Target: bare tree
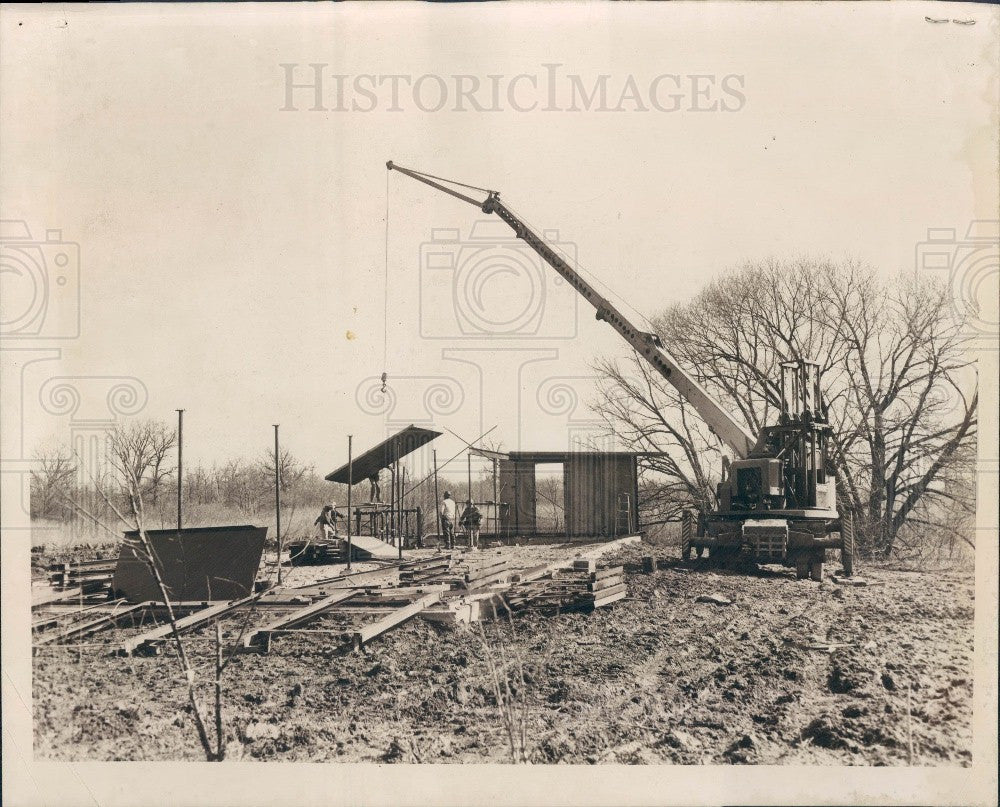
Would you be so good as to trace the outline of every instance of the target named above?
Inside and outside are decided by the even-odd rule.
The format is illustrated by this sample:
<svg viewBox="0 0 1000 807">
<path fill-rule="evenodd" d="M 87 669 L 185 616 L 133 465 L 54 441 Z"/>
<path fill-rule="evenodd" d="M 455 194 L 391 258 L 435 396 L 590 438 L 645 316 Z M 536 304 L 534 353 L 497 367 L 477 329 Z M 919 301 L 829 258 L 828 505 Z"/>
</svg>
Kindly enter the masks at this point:
<svg viewBox="0 0 1000 807">
<path fill-rule="evenodd" d="M 844 482 L 843 494 L 865 530 L 871 549 L 884 556 L 892 552 L 897 534 L 920 504 L 934 498 L 953 499 L 956 493 L 968 499 L 967 492 L 950 490 L 945 483 L 954 466 L 969 456 L 961 450 L 974 445 L 977 425 L 978 392 L 967 376 L 971 368 L 965 354 L 961 323 L 952 319 L 949 292 L 943 285 L 913 282 L 884 289 L 856 272 L 847 284 L 830 284 L 831 305 L 829 326 L 846 346 L 840 378 L 850 382 L 837 385 L 843 401 L 837 412 L 839 423 L 833 447 Z"/>
<path fill-rule="evenodd" d="M 596 409 L 611 429 L 636 450 L 663 453 L 642 458 L 643 470 L 659 476 L 665 481 L 657 492 L 653 520 L 667 520 L 678 517 L 682 509 L 693 506 L 701 510 L 711 509 L 716 503 L 713 471 L 721 462 L 721 446 L 683 397 L 643 360 L 633 353 L 625 364 L 603 359 L 596 367 L 605 380 L 600 389 Z"/>
<path fill-rule="evenodd" d="M 163 483 L 174 471 L 169 462 L 169 456 L 176 445 L 177 436 L 176 431 L 155 420 L 143 420 L 121 425 L 111 434 L 109 447 L 119 471 L 142 484 L 141 493 L 155 507 Z"/>
<path fill-rule="evenodd" d="M 565 513 L 563 491 L 563 480 L 557 476 L 547 475 L 536 476 L 535 492 L 538 502 L 536 509 L 536 520 L 541 531 L 551 530 L 556 533 L 563 531 L 565 527 Z"/>
<path fill-rule="evenodd" d="M 296 526 L 296 515 L 299 509 L 303 483 L 310 475 L 314 475 L 314 469 L 300 462 L 286 449 L 281 449 L 279 457 L 280 488 L 282 496 L 282 511 L 286 516 L 283 534 L 292 533 Z M 269 493 L 273 491 L 275 467 L 275 452 L 270 448 L 256 466 L 256 483 L 260 492 L 257 499 L 266 500 Z"/>
<path fill-rule="evenodd" d="M 312 469 L 296 459 L 289 450 L 283 448 L 280 452 L 280 462 L 279 466 L 281 485 L 281 490 L 285 492 L 293 490 Z M 260 477 L 272 485 L 275 465 L 275 452 L 271 448 L 258 463 L 257 468 Z"/>
<path fill-rule="evenodd" d="M 39 453 L 36 457 L 38 467 L 31 472 L 31 517 L 63 519 L 72 514 L 72 508 L 66 505 L 64 491 L 73 488 L 77 473 L 77 463 L 68 450 L 58 449 L 54 451 Z"/>
<path fill-rule="evenodd" d="M 802 262 L 749 264 L 712 283 L 690 303 L 670 307 L 653 323 L 667 347 L 711 393 L 753 432 L 774 421 L 781 393 L 776 386 L 781 362 L 804 357 L 818 362 L 834 434 L 830 449 L 839 474 L 843 505 L 853 510 L 862 546 L 882 556 L 892 552 L 899 532 L 914 518 L 943 510 L 926 506 L 933 500 L 967 502 L 972 491 L 947 481 L 961 476 L 976 435 L 977 396 L 974 374 L 965 356 L 962 323 L 955 319 L 944 286 L 902 277 L 886 280 L 859 263 Z M 596 407 L 608 423 L 639 447 L 666 453 L 645 463 L 666 480 L 667 511 L 688 505 L 702 509 L 712 506 L 723 451 L 719 442 L 667 384 L 634 355 L 630 363 L 604 361 L 599 367 L 604 379 Z"/>
<path fill-rule="evenodd" d="M 227 462 L 216 471 L 216 487 L 218 500 L 230 507 L 234 507 L 244 514 L 256 516 L 261 506 L 261 480 L 259 470 L 242 459 L 235 459 Z"/>
<path fill-rule="evenodd" d="M 177 471 L 170 461 L 174 454 L 177 444 L 177 430 L 155 421 L 147 421 L 144 427 L 148 432 L 149 436 L 148 448 L 150 461 L 149 484 L 152 506 L 157 506 L 160 492 L 164 482 Z"/>
</svg>

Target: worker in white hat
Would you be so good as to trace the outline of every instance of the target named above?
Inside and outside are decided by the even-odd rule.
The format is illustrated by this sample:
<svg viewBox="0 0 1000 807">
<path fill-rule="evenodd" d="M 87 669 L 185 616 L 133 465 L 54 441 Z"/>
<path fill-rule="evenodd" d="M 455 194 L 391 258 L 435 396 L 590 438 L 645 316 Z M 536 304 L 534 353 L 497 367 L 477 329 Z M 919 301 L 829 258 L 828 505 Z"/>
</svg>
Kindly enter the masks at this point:
<svg viewBox="0 0 1000 807">
<path fill-rule="evenodd" d="M 451 497 L 450 492 L 446 491 L 444 492 L 440 508 L 440 514 L 442 530 L 443 535 L 446 545 L 449 549 L 453 548 L 454 542 L 454 537 L 455 523 L 457 512 L 457 506 L 455 501 Z"/>
</svg>

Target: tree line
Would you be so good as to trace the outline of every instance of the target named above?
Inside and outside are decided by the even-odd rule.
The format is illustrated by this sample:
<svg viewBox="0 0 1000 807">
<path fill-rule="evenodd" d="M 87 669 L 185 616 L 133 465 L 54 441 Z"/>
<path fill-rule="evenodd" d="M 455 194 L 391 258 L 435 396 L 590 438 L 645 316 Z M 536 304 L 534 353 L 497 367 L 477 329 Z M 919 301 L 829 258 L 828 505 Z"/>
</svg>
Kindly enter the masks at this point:
<svg viewBox="0 0 1000 807">
<path fill-rule="evenodd" d="M 122 422 L 107 433 L 103 462 L 86 462 L 65 446 L 38 453 L 31 477 L 31 518 L 72 525 L 111 540 L 119 534 L 114 508 L 128 509 L 128 487 L 121 486 L 122 478 L 135 479 L 132 488 L 142 500 L 147 528 L 168 528 L 176 524 L 177 488 L 177 430 L 158 420 L 134 420 Z M 182 494 L 185 526 L 207 526 L 247 521 L 275 525 L 275 454 L 272 448 L 253 458 L 239 458 L 208 466 L 185 467 Z M 327 482 L 316 469 L 283 448 L 280 452 L 280 482 L 283 537 L 296 537 L 314 534 L 314 520 L 326 503 L 336 504 L 341 514 L 346 513 L 347 485 Z M 422 510 L 424 533 L 436 530 L 435 486 L 426 471 L 405 470 L 404 507 Z M 468 496 L 466 479 L 457 480 L 453 466 L 450 480 L 443 472 L 438 479 L 438 497 L 448 489 L 457 501 Z M 492 475 L 479 469 L 472 480 L 472 496 L 479 502 L 492 499 Z M 354 485 L 353 502 L 357 505 L 370 499 L 367 479 Z M 381 501 L 389 502 L 391 481 L 388 472 L 383 472 Z"/>
<path fill-rule="evenodd" d="M 839 508 L 853 514 L 862 551 L 880 557 L 974 546 L 971 527 L 975 509 L 975 463 L 978 399 L 975 365 L 968 356 L 965 324 L 956 314 L 948 287 L 914 275 L 886 278 L 858 262 L 803 261 L 748 263 L 715 280 L 689 302 L 669 307 L 651 322 L 666 348 L 725 406 L 754 433 L 776 420 L 780 405 L 780 363 L 802 357 L 818 362 L 832 429 L 831 458 L 837 473 Z M 695 412 L 661 376 L 634 354 L 626 359 L 604 359 L 596 366 L 602 378 L 595 409 L 619 436 L 639 449 L 663 454 L 644 459 L 645 471 L 658 482 L 646 487 L 664 518 L 676 518 L 683 509 L 714 509 L 724 447 Z"/>
</svg>

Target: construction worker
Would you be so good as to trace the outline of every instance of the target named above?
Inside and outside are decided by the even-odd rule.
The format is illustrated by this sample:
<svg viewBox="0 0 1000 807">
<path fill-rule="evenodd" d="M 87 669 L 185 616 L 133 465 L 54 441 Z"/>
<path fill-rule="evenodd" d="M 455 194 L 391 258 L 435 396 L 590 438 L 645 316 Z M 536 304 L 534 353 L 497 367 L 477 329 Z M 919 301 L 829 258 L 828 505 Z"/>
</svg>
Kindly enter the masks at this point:
<svg viewBox="0 0 1000 807">
<path fill-rule="evenodd" d="M 314 522 L 319 528 L 319 540 L 327 540 L 338 535 L 336 522 L 338 517 L 335 504 L 331 503 L 324 506 L 320 514 Z"/>
<path fill-rule="evenodd" d="M 442 532 L 447 548 L 454 548 L 454 536 L 457 507 L 456 503 L 451 497 L 451 493 L 445 490 L 440 508 L 440 515 Z"/>
<path fill-rule="evenodd" d="M 378 470 L 368 479 L 370 486 L 370 499 L 371 503 L 381 503 L 380 475 L 382 471 Z"/>
<path fill-rule="evenodd" d="M 482 515 L 472 500 L 467 500 L 460 522 L 467 534 L 470 548 L 479 549 L 479 542 L 480 526 L 482 519 Z"/>
</svg>

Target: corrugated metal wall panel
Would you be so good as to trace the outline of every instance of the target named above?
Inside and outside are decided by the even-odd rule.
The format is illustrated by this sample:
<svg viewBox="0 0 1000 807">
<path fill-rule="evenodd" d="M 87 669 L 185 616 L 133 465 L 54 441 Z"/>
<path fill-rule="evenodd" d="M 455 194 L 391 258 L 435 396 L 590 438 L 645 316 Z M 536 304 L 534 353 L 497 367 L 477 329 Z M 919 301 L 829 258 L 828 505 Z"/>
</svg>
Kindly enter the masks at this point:
<svg viewBox="0 0 1000 807">
<path fill-rule="evenodd" d="M 636 462 L 635 457 L 582 455 L 568 458 L 564 465 L 564 481 L 567 533 L 572 537 L 625 534 L 627 527 L 623 518 L 619 524 L 619 498 L 623 493 L 628 495 L 634 530 L 638 520 L 636 497 Z"/>
</svg>

